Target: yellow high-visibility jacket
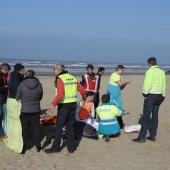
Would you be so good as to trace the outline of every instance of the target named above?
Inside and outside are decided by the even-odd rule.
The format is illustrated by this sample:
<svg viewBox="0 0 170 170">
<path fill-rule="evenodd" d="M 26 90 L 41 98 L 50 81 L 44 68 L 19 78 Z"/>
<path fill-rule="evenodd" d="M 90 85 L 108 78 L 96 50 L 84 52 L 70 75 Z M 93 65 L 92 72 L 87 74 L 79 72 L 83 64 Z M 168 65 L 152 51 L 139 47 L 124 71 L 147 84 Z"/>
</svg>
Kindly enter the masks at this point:
<svg viewBox="0 0 170 170">
<path fill-rule="evenodd" d="M 147 71 L 145 75 L 144 83 L 143 88 L 143 94 L 147 95 L 148 94 L 163 94 L 161 95 L 165 97 L 166 91 L 166 79 L 165 72 L 162 70 L 156 65 L 151 67 L 147 70 Z"/>
</svg>

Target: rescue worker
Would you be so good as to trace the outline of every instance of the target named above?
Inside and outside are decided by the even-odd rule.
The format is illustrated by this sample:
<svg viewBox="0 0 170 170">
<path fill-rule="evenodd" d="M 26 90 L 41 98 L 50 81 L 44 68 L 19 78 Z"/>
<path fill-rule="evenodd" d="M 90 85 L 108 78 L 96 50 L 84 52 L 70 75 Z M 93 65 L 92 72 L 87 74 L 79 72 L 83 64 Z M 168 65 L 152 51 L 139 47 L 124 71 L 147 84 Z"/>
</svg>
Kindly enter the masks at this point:
<svg viewBox="0 0 170 170">
<path fill-rule="evenodd" d="M 116 72 L 112 73 L 111 75 L 109 84 L 107 88 L 107 93 L 110 94 L 110 103 L 114 104 L 115 105 L 122 111 L 123 111 L 122 101 L 121 92 L 126 86 L 126 85 L 130 83 L 130 79 L 129 81 L 123 81 L 121 76 L 124 72 L 125 71 L 125 67 L 122 65 L 118 65 L 116 68 Z M 118 116 L 118 121 L 121 129 L 123 129 L 123 123 L 122 116 L 120 116 L 119 118 Z"/>
<path fill-rule="evenodd" d="M 65 123 L 67 130 L 67 146 L 69 153 L 73 153 L 75 150 L 75 146 L 74 125 L 76 113 L 77 101 L 77 90 L 80 92 L 83 97 L 85 97 L 85 93 L 84 89 L 78 82 L 76 78 L 72 75 L 65 71 L 65 66 L 62 64 L 56 64 L 55 68 L 54 66 L 54 71 L 56 75 L 55 85 L 56 87 L 57 93 L 49 108 L 50 111 L 54 111 L 55 106 L 58 106 L 58 110 L 56 120 L 57 118 L 57 123 L 55 127 L 55 138 L 54 140 L 51 148 L 44 151 L 47 153 L 57 153 L 61 151 L 61 146 L 60 148 L 62 133 L 62 128 Z"/>
<path fill-rule="evenodd" d="M 148 59 L 148 62 L 149 68 L 146 73 L 145 76 L 143 88 L 143 93 L 142 91 L 144 98 L 144 105 L 141 128 L 138 138 L 132 140 L 135 142 L 143 143 L 145 140 L 147 132 L 149 126 L 148 126 L 150 118 L 151 112 L 152 114 L 152 126 L 151 128 L 149 137 L 147 137 L 147 139 L 152 141 L 156 141 L 157 130 L 158 126 L 158 114 L 159 108 L 161 104 L 164 100 L 165 99 L 166 87 L 166 81 L 165 72 L 159 68 L 155 57 L 152 57 Z"/>
<path fill-rule="evenodd" d="M 109 103 L 110 99 L 110 95 L 108 94 L 104 94 L 102 97 L 102 102 L 103 104 L 96 109 L 97 115 L 97 119 L 99 119 L 98 133 L 100 134 L 99 137 L 100 139 L 104 135 L 107 137 L 105 138 L 106 142 L 109 142 L 110 140 L 110 135 L 114 135 L 119 133 L 120 131 L 120 127 L 118 122 L 116 116 L 120 116 L 122 114 L 121 110 L 120 110 L 114 105 L 112 105 Z"/>
<path fill-rule="evenodd" d="M 97 101 L 96 94 L 98 90 L 99 76 L 93 72 L 94 68 L 95 67 L 91 64 L 88 64 L 86 68 L 87 72 L 82 76 L 82 81 L 81 79 L 80 83 L 84 88 L 86 92 L 91 91 L 93 91 L 95 94 L 94 101 L 94 105 L 96 109 L 97 105 Z"/>
</svg>

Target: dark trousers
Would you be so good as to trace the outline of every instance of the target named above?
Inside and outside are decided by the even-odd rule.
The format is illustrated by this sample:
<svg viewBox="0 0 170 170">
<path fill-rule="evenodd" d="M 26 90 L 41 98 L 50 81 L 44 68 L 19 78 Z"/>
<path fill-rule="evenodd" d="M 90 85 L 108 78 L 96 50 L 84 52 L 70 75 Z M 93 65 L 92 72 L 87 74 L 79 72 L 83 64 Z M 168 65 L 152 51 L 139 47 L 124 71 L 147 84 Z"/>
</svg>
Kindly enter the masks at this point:
<svg viewBox="0 0 170 170">
<path fill-rule="evenodd" d="M 121 130 L 122 129 L 124 128 L 124 124 L 123 121 L 122 116 L 117 116 L 117 120 L 119 124 Z"/>
<path fill-rule="evenodd" d="M 95 95 L 94 100 L 94 104 L 95 110 L 98 106 L 100 101 L 100 96 L 98 91 Z"/>
<path fill-rule="evenodd" d="M 36 148 L 40 148 L 41 147 L 40 140 L 40 129 L 39 125 L 40 119 L 40 112 L 36 113 L 21 113 L 20 117 L 22 128 L 22 133 L 24 145 L 24 147 L 27 147 L 28 145 L 28 139 L 30 138 L 29 134 L 30 134 L 29 132 L 31 131 L 33 133 L 34 141 Z"/>
<path fill-rule="evenodd" d="M 142 119 L 141 126 L 142 124 L 141 128 L 138 138 L 141 139 L 145 139 L 146 137 L 147 132 L 149 125 L 151 113 L 152 113 L 152 122 L 150 132 L 150 137 L 155 137 L 157 133 L 158 123 L 158 116 L 159 108 L 164 99 L 165 98 L 160 95 L 153 95 L 149 94 L 147 98 L 145 98 L 144 102 L 144 106 Z"/>
<path fill-rule="evenodd" d="M 60 149 L 62 134 L 62 129 L 63 125 L 66 125 L 67 135 L 67 146 L 68 150 L 74 150 L 75 148 L 75 140 L 74 127 L 76 111 L 76 107 L 77 107 L 76 103 L 72 103 L 74 104 L 67 104 L 59 105 L 58 109 L 57 118 L 56 117 L 57 121 L 55 128 L 55 138 L 52 145 L 52 149 L 56 150 L 54 151 L 59 151 Z"/>
<path fill-rule="evenodd" d="M 3 104 L 0 104 L 0 137 L 4 136 L 4 131 L 2 126 L 3 114 Z"/>
</svg>

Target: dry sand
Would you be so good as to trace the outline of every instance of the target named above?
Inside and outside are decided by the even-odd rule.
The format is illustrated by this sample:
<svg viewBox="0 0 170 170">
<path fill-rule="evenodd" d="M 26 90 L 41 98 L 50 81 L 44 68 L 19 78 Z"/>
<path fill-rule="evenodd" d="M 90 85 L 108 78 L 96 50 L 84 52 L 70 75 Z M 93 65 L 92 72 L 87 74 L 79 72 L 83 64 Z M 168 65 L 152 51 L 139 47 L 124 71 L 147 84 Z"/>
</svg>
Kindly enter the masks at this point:
<svg viewBox="0 0 170 170">
<path fill-rule="evenodd" d="M 157 140 L 155 143 L 148 141 L 142 144 L 134 143 L 131 140 L 137 136 L 136 134 L 124 134 L 122 130 L 122 135 L 118 138 L 112 139 L 110 143 L 106 143 L 104 140 L 100 140 L 96 141 L 88 139 L 82 139 L 80 143 L 78 148 L 74 154 L 69 155 L 65 147 L 60 154 L 47 155 L 47 154 L 43 152 L 37 153 L 34 148 L 29 151 L 27 151 L 25 155 L 21 155 L 13 152 L 5 147 L 4 143 L 0 143 L 0 170 L 26 170 L 30 169 L 39 170 L 51 170 L 55 169 L 62 170 L 62 169 L 69 170 L 114 170 L 166 170 L 170 169 L 170 111 L 169 107 L 170 95 L 169 93 L 170 89 L 169 83 L 170 81 L 170 77 L 167 77 L 167 94 L 166 101 L 162 105 L 159 114 L 159 126 Z M 131 114 L 124 117 L 125 122 L 130 125 L 132 124 L 136 124 L 142 112 L 143 106 L 143 98 L 141 94 L 141 90 L 144 76 L 131 76 L 132 83 L 123 91 L 123 96 L 124 108 Z M 54 96 L 53 77 L 41 77 L 40 79 L 43 85 L 44 89 L 44 97 L 42 103 L 42 108 L 47 108 L 48 104 Z M 105 75 L 102 80 L 101 94 L 105 93 L 109 77 Z M 48 148 L 51 146 L 49 144 Z"/>
</svg>

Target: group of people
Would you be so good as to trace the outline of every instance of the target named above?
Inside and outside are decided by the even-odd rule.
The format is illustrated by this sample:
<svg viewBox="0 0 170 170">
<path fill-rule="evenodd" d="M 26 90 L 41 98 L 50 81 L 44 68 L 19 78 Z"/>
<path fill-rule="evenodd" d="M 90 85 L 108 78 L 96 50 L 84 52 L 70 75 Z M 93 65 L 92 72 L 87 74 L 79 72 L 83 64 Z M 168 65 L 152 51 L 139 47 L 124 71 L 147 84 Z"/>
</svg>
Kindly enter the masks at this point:
<svg viewBox="0 0 170 170">
<path fill-rule="evenodd" d="M 42 85 L 39 81 L 35 76 L 35 72 L 29 69 L 25 74 L 25 67 L 21 64 L 16 64 L 13 71 L 11 72 L 10 77 L 8 74 L 11 69 L 7 63 L 5 63 L 0 66 L 0 90 L 1 88 L 0 95 L 1 118 L 0 127 L 1 137 L 0 139 L 4 141 L 7 147 L 19 153 L 23 153 L 27 146 L 28 132 L 31 130 L 34 136 L 35 144 L 38 152 L 41 150 L 39 125 L 41 109 L 40 108 L 40 102 L 42 98 L 43 94 L 43 90 Z M 28 125 L 31 123 L 31 126 Z"/>
<path fill-rule="evenodd" d="M 101 78 L 105 71 L 106 70 L 102 67 L 98 69 L 98 74 L 94 73 L 94 67 L 91 63 L 87 67 L 87 72 L 82 77 L 80 82 L 71 74 L 66 71 L 64 64 L 56 64 L 54 68 L 54 72 L 56 76 L 55 81 L 56 94 L 49 107 L 49 111 L 54 111 L 55 107 L 57 107 L 57 117 L 56 115 L 57 122 L 55 126 L 55 137 L 50 149 L 45 149 L 46 154 L 61 152 L 62 127 L 66 124 L 67 132 L 67 146 L 69 153 L 73 153 L 76 148 L 75 142 L 74 125 L 75 121 L 82 121 L 86 122 L 90 120 L 98 122 L 98 126 L 97 130 L 99 139 L 105 137 L 106 142 L 110 142 L 110 136 L 119 134 L 121 129 L 123 129 L 124 125 L 122 118 L 124 111 L 122 104 L 121 91 L 132 81 L 124 81 L 121 75 L 125 72 L 125 67 L 122 65 L 117 66 L 115 72 L 111 74 L 108 86 L 107 85 L 106 94 L 101 96 L 101 101 L 102 103 L 99 107 L 100 95 L 100 88 Z M 43 90 L 42 85 L 39 80 L 35 77 L 35 72 L 31 70 L 28 70 L 25 75 L 25 69 L 23 65 L 17 63 L 14 67 L 14 71 L 8 77 L 8 74 L 11 69 L 8 64 L 5 63 L 0 66 L 0 129 L 1 141 L 3 138 L 7 147 L 19 153 L 25 153 L 27 146 L 28 136 L 28 131 L 32 130 L 34 137 L 35 146 L 38 152 L 42 149 L 40 141 L 40 136 L 39 123 L 41 110 L 40 107 L 40 102 L 43 96 Z M 156 58 L 152 57 L 148 59 L 149 68 L 146 73 L 143 87 L 144 103 L 144 107 L 142 121 L 142 126 L 138 137 L 132 141 L 141 143 L 145 142 L 148 125 L 151 113 L 152 113 L 152 129 L 148 138 L 150 141 L 156 141 L 156 136 L 158 124 L 158 110 L 165 97 L 166 85 L 166 80 L 164 71 L 159 68 L 156 61 Z M 81 94 L 82 98 L 78 104 L 77 91 Z"/>
</svg>

